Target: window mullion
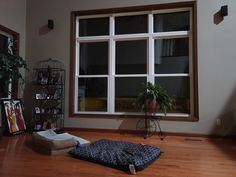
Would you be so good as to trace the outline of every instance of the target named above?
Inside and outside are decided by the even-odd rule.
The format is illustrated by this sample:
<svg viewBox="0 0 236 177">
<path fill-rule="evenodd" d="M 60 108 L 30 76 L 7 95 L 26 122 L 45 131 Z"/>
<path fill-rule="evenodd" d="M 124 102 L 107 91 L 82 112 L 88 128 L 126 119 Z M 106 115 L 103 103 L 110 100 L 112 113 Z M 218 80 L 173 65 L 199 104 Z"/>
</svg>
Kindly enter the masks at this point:
<svg viewBox="0 0 236 177">
<path fill-rule="evenodd" d="M 80 52 L 79 47 L 79 43 L 77 39 L 78 39 L 79 35 L 79 22 L 77 17 L 76 24 L 76 36 L 75 34 L 76 38 L 74 46 L 75 45 L 76 54 L 75 52 L 75 59 L 76 57 L 75 64 L 76 64 L 75 71 L 75 83 L 74 88 L 75 92 L 75 96 L 77 99 L 74 99 L 74 112 L 78 112 L 78 82 L 79 68 L 79 54 Z"/>
<path fill-rule="evenodd" d="M 76 38 L 74 46 L 75 44 L 76 48 L 75 47 L 76 53 L 75 52 L 76 61 L 76 68 L 75 75 L 78 76 L 79 74 L 79 52 L 80 54 L 79 47 L 79 40 L 78 42 L 79 34 L 79 22 L 77 17 L 76 24 L 76 36 L 75 34 Z"/>
<path fill-rule="evenodd" d="M 148 46 L 147 52 L 148 50 L 147 58 L 148 72 L 148 76 L 147 81 L 154 83 L 154 40 L 151 35 L 152 33 L 153 35 L 153 14 L 149 14 L 148 17 L 148 31 L 149 35 L 148 42 L 147 48 Z"/>
<path fill-rule="evenodd" d="M 78 76 L 76 76 L 75 79 L 75 87 L 74 85 L 75 89 L 75 95 L 76 99 L 74 99 L 74 111 L 77 112 L 78 112 L 78 98 L 79 100 L 78 95 Z"/>
<path fill-rule="evenodd" d="M 172 38 L 170 39 L 177 38 L 184 38 L 189 36 L 190 32 L 188 31 L 176 31 L 172 32 L 160 32 L 154 33 L 152 34 L 153 38 L 164 39 L 165 39 Z"/>
<path fill-rule="evenodd" d="M 76 41 L 76 54 L 75 55 L 77 56 L 75 56 L 77 60 L 76 61 L 76 68 L 75 75 L 78 76 L 79 74 L 79 69 L 80 65 L 79 67 L 79 61 L 80 49 L 80 45 L 78 41 Z"/>
<path fill-rule="evenodd" d="M 114 32 L 115 34 L 114 16 L 110 16 L 110 29 L 109 46 L 109 71 L 108 88 L 108 100 L 107 104 L 108 112 L 110 113 L 114 113 L 115 101 L 115 77 L 114 79 L 115 71 L 115 49 Z"/>
</svg>

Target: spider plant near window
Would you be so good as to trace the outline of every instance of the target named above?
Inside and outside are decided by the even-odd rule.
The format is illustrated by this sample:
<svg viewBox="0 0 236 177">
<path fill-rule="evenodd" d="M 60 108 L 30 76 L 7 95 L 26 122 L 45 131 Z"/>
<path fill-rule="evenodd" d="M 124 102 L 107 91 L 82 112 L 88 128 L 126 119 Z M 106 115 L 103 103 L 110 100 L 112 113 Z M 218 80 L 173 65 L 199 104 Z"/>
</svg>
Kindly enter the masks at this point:
<svg viewBox="0 0 236 177">
<path fill-rule="evenodd" d="M 153 84 L 150 82 L 145 83 L 147 84 L 143 84 L 143 90 L 139 94 L 136 101 L 138 107 L 141 108 L 142 111 L 151 113 L 155 113 L 158 111 L 163 112 L 166 116 L 166 113 L 172 109 L 172 100 L 168 94 L 167 94 L 166 90 L 162 88 L 159 84 Z"/>
</svg>

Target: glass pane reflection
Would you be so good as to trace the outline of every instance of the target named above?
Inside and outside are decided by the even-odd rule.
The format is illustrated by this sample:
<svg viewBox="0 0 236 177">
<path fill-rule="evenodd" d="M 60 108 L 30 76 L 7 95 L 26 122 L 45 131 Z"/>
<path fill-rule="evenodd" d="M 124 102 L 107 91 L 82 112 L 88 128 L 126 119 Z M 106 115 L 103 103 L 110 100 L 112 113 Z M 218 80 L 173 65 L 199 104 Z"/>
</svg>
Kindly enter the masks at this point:
<svg viewBox="0 0 236 177">
<path fill-rule="evenodd" d="M 190 15 L 189 11 L 187 11 L 185 12 L 165 13 L 161 14 L 155 14 L 154 17 L 154 32 L 160 32 L 177 31 L 184 31 L 189 30 L 190 19 Z"/>
<path fill-rule="evenodd" d="M 137 77 L 133 78 L 116 78 L 115 81 L 115 112 L 141 112 L 135 106 L 135 101 L 137 97 L 137 96 L 142 90 L 142 83 L 146 83 L 146 79 L 145 77 L 139 78 L 140 77 Z"/>
<path fill-rule="evenodd" d="M 78 111 L 107 111 L 107 78 L 79 78 L 78 81 Z"/>
<path fill-rule="evenodd" d="M 156 77 L 154 82 L 160 84 L 163 88 L 167 90 L 167 92 L 173 99 L 174 107 L 172 111 L 170 112 L 179 113 L 190 113 L 190 84 L 189 77 Z"/>
<path fill-rule="evenodd" d="M 80 46 L 80 72 L 79 70 L 80 75 L 97 75 L 108 74 L 108 42 L 93 42 L 91 43 L 81 43 Z"/>
<path fill-rule="evenodd" d="M 147 15 L 137 15 L 133 16 L 127 16 L 115 17 L 115 34 L 129 34 L 142 33 L 146 33 L 148 28 L 147 21 Z"/>
<path fill-rule="evenodd" d="M 165 39 L 155 40 L 155 73 L 157 74 L 172 73 L 189 73 L 189 45 L 188 38 L 177 38 L 175 39 Z"/>
<path fill-rule="evenodd" d="M 145 40 L 139 40 L 135 41 L 120 41 L 116 42 L 116 74 L 146 74 L 147 62 L 147 41 Z"/>
<path fill-rule="evenodd" d="M 109 18 L 107 17 L 103 18 L 98 18 L 80 19 L 79 22 L 79 36 L 91 36 L 108 35 L 109 33 Z"/>
</svg>

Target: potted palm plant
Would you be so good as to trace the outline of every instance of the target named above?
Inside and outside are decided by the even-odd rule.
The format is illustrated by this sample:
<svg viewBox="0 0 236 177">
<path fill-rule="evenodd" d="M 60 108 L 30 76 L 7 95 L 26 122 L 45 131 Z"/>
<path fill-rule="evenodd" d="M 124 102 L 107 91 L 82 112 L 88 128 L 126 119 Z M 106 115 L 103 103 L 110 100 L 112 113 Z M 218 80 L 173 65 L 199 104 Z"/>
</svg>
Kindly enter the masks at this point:
<svg viewBox="0 0 236 177">
<path fill-rule="evenodd" d="M 139 108 L 141 108 L 141 110 L 145 112 L 154 113 L 158 111 L 163 112 L 166 116 L 167 111 L 171 110 L 172 108 L 172 100 L 168 94 L 167 94 L 166 90 L 162 88 L 159 84 L 153 84 L 150 82 L 145 83 L 147 84 L 143 84 L 143 90 L 139 94 L 136 101 Z"/>
<path fill-rule="evenodd" d="M 5 93 L 9 92 L 8 91 L 8 87 L 10 83 L 16 80 L 19 80 L 21 87 L 24 83 L 24 79 L 22 75 L 19 70 L 20 69 L 22 68 L 28 70 L 26 62 L 23 58 L 17 55 L 13 55 L 9 53 L 0 53 L 0 76 L 1 88 L 0 92 Z"/>
</svg>

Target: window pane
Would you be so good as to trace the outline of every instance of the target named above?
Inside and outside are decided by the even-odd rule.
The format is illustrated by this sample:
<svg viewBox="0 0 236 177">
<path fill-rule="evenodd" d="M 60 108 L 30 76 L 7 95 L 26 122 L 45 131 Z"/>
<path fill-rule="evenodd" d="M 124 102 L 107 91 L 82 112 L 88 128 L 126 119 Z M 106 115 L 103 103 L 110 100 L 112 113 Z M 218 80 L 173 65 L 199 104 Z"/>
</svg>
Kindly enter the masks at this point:
<svg viewBox="0 0 236 177">
<path fill-rule="evenodd" d="M 145 40 L 138 40 L 134 41 L 120 41 L 116 42 L 116 74 L 146 74 L 147 62 L 147 41 Z"/>
<path fill-rule="evenodd" d="M 141 111 L 139 110 L 135 107 L 135 99 L 136 101 L 137 96 L 142 90 L 142 83 L 146 83 L 146 79 L 145 77 L 141 78 L 136 77 L 134 78 L 116 78 L 115 81 L 115 112 L 137 112 Z"/>
<path fill-rule="evenodd" d="M 78 111 L 107 111 L 107 78 L 79 78 L 78 81 Z"/>
<path fill-rule="evenodd" d="M 188 10 L 187 12 L 181 12 L 171 13 L 155 14 L 154 17 L 154 32 L 159 32 L 176 31 L 182 31 L 189 30 L 189 20 L 190 22 L 189 18 L 190 14 Z"/>
<path fill-rule="evenodd" d="M 79 71 L 80 75 L 95 75 L 95 74 L 99 75 L 104 74 L 108 74 L 108 42 L 94 42 L 92 43 L 80 43 L 80 69 Z"/>
<path fill-rule="evenodd" d="M 177 38 L 175 39 L 167 39 L 155 40 L 155 72 L 156 74 L 173 73 L 189 73 L 189 45 L 188 38 Z"/>
<path fill-rule="evenodd" d="M 107 17 L 103 18 L 99 18 L 81 19 L 79 21 L 79 36 L 91 36 L 108 35 L 109 33 L 109 18 Z"/>
<path fill-rule="evenodd" d="M 160 84 L 163 88 L 167 90 L 167 92 L 173 99 L 174 103 L 174 107 L 172 111 L 170 112 L 179 113 L 190 113 L 190 84 L 189 77 L 158 77 L 156 78 L 155 79 L 155 83 L 156 83 Z"/>
<path fill-rule="evenodd" d="M 148 28 L 147 19 L 147 15 L 137 15 L 133 16 L 127 16 L 115 17 L 115 34 L 127 34 L 142 33 L 146 33 Z"/>
</svg>

